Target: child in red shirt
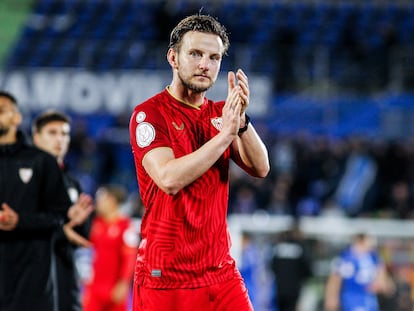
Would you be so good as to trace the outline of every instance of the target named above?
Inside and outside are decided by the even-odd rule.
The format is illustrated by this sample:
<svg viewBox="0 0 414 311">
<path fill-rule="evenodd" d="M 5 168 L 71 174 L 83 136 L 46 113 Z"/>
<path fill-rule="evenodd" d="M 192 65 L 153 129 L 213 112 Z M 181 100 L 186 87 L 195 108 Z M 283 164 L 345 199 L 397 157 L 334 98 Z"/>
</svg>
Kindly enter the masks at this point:
<svg viewBox="0 0 414 311">
<path fill-rule="evenodd" d="M 120 205 L 125 199 L 126 193 L 122 187 L 114 185 L 106 185 L 99 188 L 96 193 L 96 216 L 93 220 L 91 229 L 90 240 L 93 245 L 93 252 L 92 271 L 90 280 L 86 283 L 83 299 L 83 303 L 84 311 L 126 311 L 127 307 L 135 261 L 139 235 L 130 218 L 122 215 L 119 209 Z"/>
</svg>

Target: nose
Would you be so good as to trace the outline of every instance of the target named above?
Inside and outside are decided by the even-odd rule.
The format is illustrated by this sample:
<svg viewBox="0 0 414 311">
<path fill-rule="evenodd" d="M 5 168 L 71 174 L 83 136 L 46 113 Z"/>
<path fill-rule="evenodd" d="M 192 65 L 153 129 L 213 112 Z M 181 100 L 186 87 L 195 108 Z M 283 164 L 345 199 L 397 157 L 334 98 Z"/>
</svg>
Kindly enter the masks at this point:
<svg viewBox="0 0 414 311">
<path fill-rule="evenodd" d="M 204 70 L 208 70 L 209 68 L 210 61 L 208 57 L 204 56 L 200 59 L 199 67 Z"/>
</svg>

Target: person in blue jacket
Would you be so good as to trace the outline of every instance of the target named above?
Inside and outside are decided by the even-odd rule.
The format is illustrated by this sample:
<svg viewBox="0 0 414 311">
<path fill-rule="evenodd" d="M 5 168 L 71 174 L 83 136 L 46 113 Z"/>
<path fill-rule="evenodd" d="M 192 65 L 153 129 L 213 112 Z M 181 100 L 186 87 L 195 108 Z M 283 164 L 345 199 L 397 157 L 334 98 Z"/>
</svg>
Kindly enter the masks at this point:
<svg viewBox="0 0 414 311">
<path fill-rule="evenodd" d="M 393 292 L 393 284 L 386 270 L 383 262 L 375 246 L 375 238 L 365 233 L 358 233 L 353 236 L 351 245 L 347 246 L 333 261 L 332 270 L 327 280 L 325 292 L 325 311 L 379 311 L 377 295 L 381 293 L 385 294 L 389 294 Z"/>
</svg>

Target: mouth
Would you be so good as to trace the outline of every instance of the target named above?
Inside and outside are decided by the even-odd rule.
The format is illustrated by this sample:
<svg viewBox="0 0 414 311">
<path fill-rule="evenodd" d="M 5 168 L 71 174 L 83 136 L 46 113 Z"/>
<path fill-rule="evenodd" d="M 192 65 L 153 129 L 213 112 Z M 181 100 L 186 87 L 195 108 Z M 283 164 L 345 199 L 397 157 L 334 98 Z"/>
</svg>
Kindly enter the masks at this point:
<svg viewBox="0 0 414 311">
<path fill-rule="evenodd" d="M 199 74 L 194 76 L 199 79 L 205 79 L 210 80 L 210 79 L 207 75 Z"/>
</svg>

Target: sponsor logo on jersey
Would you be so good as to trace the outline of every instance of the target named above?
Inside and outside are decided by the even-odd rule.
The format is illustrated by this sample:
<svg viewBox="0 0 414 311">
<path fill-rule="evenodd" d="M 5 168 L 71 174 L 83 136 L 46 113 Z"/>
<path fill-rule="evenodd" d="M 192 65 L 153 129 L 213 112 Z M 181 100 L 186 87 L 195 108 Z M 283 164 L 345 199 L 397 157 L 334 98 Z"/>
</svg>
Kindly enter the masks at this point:
<svg viewBox="0 0 414 311">
<path fill-rule="evenodd" d="M 176 122 L 173 121 L 172 124 L 176 130 L 180 130 L 180 131 L 184 129 L 184 123 L 181 123 L 179 127 Z"/>
<path fill-rule="evenodd" d="M 151 276 L 154 277 L 161 277 L 161 273 L 162 274 L 160 269 L 153 269 L 151 272 Z"/>
<path fill-rule="evenodd" d="M 20 168 L 19 171 L 19 176 L 23 183 L 28 183 L 31 179 L 33 175 L 33 171 L 32 168 Z"/>
</svg>

